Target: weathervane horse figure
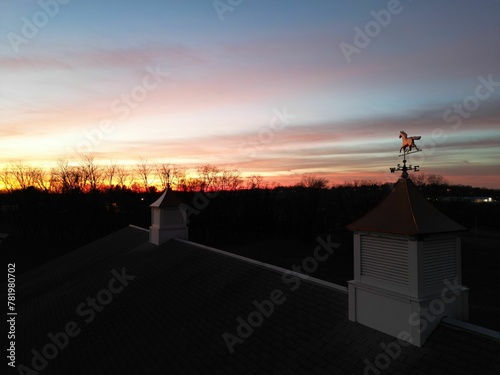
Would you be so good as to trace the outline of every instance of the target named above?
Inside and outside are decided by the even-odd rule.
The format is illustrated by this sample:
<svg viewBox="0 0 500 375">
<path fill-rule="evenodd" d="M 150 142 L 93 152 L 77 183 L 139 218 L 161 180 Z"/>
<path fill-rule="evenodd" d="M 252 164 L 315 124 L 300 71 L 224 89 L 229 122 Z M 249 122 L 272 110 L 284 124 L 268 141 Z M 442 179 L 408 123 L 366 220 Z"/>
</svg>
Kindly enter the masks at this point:
<svg viewBox="0 0 500 375">
<path fill-rule="evenodd" d="M 407 148 L 408 147 L 409 147 L 409 151 L 407 152 L 410 152 L 413 147 L 418 151 L 422 151 L 415 145 L 414 141 L 416 140 L 420 140 L 422 136 L 416 136 L 408 137 L 406 132 L 404 131 L 400 131 L 399 139 L 400 138 L 402 138 L 402 147 L 401 147 L 399 152 L 401 153 L 401 151 L 406 152 Z"/>
</svg>

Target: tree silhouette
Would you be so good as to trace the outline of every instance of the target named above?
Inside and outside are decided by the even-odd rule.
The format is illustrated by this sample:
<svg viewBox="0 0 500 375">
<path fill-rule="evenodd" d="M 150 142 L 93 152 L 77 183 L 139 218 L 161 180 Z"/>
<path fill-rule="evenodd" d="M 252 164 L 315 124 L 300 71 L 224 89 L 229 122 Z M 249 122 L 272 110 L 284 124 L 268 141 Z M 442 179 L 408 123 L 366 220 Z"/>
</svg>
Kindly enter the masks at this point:
<svg viewBox="0 0 500 375">
<path fill-rule="evenodd" d="M 170 164 L 166 164 L 164 163 L 162 164 L 157 164 L 155 165 L 156 175 L 159 177 L 162 190 L 164 190 L 168 187 L 172 185 L 173 173 L 173 168 Z"/>
<path fill-rule="evenodd" d="M 151 165 L 149 165 L 147 159 L 143 158 L 141 158 L 136 165 L 136 172 L 137 172 L 142 183 L 142 184 L 144 191 L 148 191 L 149 187 L 150 175 L 153 169 Z"/>
<path fill-rule="evenodd" d="M 317 177 L 316 175 L 312 174 L 304 174 L 302 177 L 301 182 L 297 185 L 299 186 L 308 188 L 321 189 L 327 188 L 328 180 L 324 178 Z"/>
</svg>

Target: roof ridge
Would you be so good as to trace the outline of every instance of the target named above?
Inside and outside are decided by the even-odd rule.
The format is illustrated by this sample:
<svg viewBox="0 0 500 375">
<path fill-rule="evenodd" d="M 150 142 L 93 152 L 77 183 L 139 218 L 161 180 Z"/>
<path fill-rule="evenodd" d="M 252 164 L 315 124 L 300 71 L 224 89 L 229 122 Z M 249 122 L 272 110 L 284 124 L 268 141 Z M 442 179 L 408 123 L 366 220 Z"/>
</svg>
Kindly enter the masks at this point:
<svg viewBox="0 0 500 375">
<path fill-rule="evenodd" d="M 500 332 L 493 330 L 477 325 L 452 318 L 448 317 L 444 317 L 441 321 L 443 325 L 451 328 L 468 332 L 478 335 L 484 336 L 497 341 L 500 341 Z"/>
<path fill-rule="evenodd" d="M 340 285 L 336 284 L 304 274 L 293 271 L 292 270 L 277 266 L 250 258 L 211 247 L 187 240 L 176 238 L 171 239 L 177 241 L 196 246 L 200 248 L 208 250 L 246 262 L 257 266 L 281 273 L 291 272 L 293 275 L 298 277 L 306 281 L 310 281 L 330 289 L 333 289 L 346 294 L 348 293 L 348 288 Z"/>
<path fill-rule="evenodd" d="M 132 224 L 129 224 L 128 227 L 130 227 L 144 231 L 148 232 L 149 234 L 149 230 L 145 228 L 140 227 Z"/>
</svg>

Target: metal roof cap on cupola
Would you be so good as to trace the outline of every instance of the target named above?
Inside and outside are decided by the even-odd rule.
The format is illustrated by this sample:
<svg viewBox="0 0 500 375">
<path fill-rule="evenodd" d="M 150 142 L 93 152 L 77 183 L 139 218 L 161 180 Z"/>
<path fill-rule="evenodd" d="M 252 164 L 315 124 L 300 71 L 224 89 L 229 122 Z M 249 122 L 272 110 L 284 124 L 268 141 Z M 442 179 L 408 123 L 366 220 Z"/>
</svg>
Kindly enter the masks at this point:
<svg viewBox="0 0 500 375">
<path fill-rule="evenodd" d="M 406 162 L 406 149 L 402 178 L 397 181 L 392 192 L 376 207 L 346 227 L 354 232 L 354 280 L 349 281 L 349 319 L 396 337 L 401 345 L 409 343 L 421 347 L 443 317 L 447 316 L 455 319 L 468 320 L 468 289 L 461 285 L 461 244 L 459 234 L 466 229 L 449 218 L 434 207 L 418 190 L 408 177 Z"/>
<path fill-rule="evenodd" d="M 397 181 L 392 192 L 377 206 L 359 219 L 347 226 L 351 231 L 365 231 L 409 235 L 422 235 L 438 233 L 456 232 L 465 231 L 466 229 L 449 218 L 437 209 L 419 192 L 417 188 L 410 179 L 401 178 Z"/>
<path fill-rule="evenodd" d="M 188 239 L 188 232 L 186 211 L 186 207 L 173 191 L 168 187 L 159 198 L 155 202 L 150 205 L 151 211 L 150 242 L 154 244 L 159 245 L 173 238 Z"/>
</svg>

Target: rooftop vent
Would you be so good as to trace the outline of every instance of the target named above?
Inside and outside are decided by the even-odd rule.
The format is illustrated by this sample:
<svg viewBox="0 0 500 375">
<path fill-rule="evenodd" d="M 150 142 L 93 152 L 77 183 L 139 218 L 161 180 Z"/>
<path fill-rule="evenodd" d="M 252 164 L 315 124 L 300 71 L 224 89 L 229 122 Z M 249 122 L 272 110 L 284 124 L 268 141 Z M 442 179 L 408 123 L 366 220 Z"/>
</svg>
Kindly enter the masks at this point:
<svg viewBox="0 0 500 375">
<path fill-rule="evenodd" d="M 347 227 L 354 232 L 354 280 L 349 281 L 349 319 L 407 341 L 419 347 L 423 345 L 428 337 L 444 316 L 461 320 L 468 320 L 468 289 L 461 285 L 461 243 L 458 233 L 466 229 L 453 221 L 436 209 L 418 190 L 410 179 L 402 178 L 397 182 L 393 191 L 374 209 Z"/>
<path fill-rule="evenodd" d="M 188 233 L 186 208 L 181 201 L 171 189 L 167 188 L 160 197 L 160 198 L 150 205 L 151 211 L 150 242 L 156 245 L 160 245 L 165 242 L 173 238 L 188 239 Z"/>
</svg>

